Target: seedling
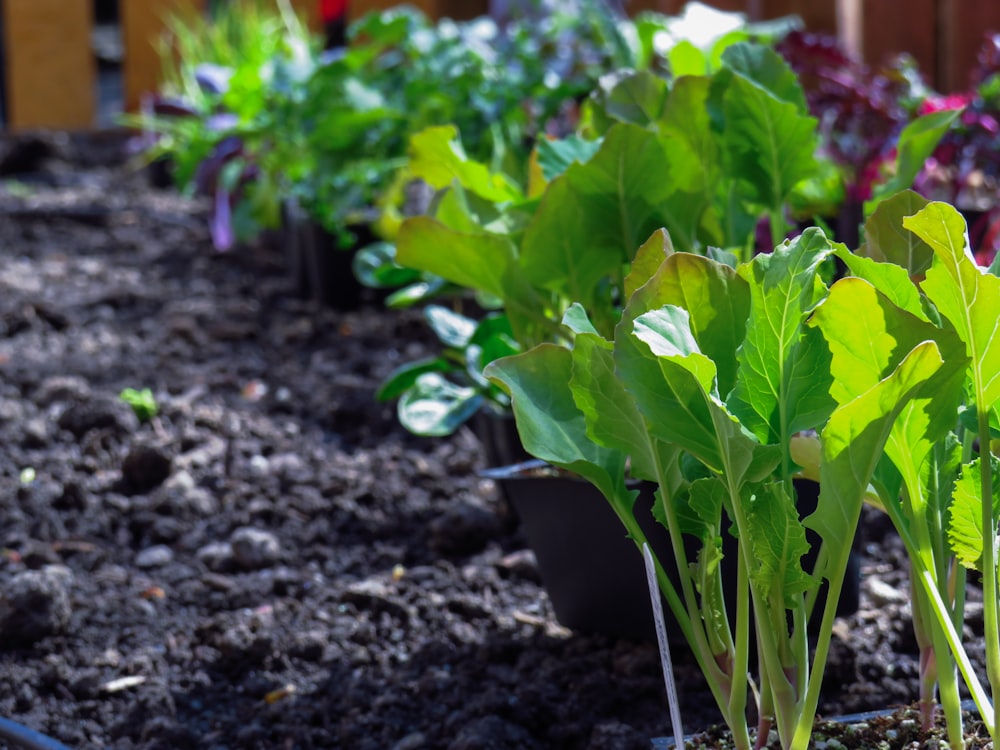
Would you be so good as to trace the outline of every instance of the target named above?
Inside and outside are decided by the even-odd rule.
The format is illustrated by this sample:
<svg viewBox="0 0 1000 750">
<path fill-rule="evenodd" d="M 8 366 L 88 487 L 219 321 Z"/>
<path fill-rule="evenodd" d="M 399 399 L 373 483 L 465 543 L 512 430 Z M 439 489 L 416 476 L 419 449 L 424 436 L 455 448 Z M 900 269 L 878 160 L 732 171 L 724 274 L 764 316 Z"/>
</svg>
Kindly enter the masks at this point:
<svg viewBox="0 0 1000 750">
<path fill-rule="evenodd" d="M 147 422 L 155 418 L 158 412 L 158 405 L 151 389 L 145 388 L 138 390 L 131 388 L 126 388 L 120 393 L 119 398 L 131 407 L 140 422 Z"/>
</svg>

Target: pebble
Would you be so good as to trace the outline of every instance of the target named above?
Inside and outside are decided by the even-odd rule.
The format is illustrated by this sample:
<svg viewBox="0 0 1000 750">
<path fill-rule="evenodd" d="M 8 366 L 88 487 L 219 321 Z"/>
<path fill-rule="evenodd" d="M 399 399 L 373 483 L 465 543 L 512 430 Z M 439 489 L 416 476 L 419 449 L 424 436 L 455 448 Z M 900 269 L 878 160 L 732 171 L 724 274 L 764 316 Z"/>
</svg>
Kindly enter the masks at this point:
<svg viewBox="0 0 1000 750">
<path fill-rule="evenodd" d="M 142 550 L 136 556 L 135 561 L 135 565 L 140 568 L 146 569 L 162 567 L 172 562 L 174 558 L 174 554 L 172 549 L 165 545 L 156 545 Z"/>
<path fill-rule="evenodd" d="M 242 527 L 234 532 L 230 538 L 230 543 L 235 561 L 239 566 L 247 570 L 255 570 L 272 566 L 279 561 L 281 550 L 280 542 L 274 534 L 268 531 L 251 527 Z"/>
<path fill-rule="evenodd" d="M 496 715 L 489 715 L 478 719 L 462 728 L 456 737 L 448 746 L 448 750 L 501 750 L 514 747 L 529 747 L 534 744 L 530 734 L 522 727 L 507 721 Z"/>
<path fill-rule="evenodd" d="M 880 607 L 892 604 L 901 604 L 907 602 L 909 598 L 905 592 L 899 590 L 879 579 L 874 577 L 867 577 L 863 584 L 874 605 Z"/>
<path fill-rule="evenodd" d="M 7 640 L 20 643 L 31 644 L 47 636 L 63 632 L 69 623 L 71 614 L 69 587 L 72 582 L 72 572 L 63 566 L 50 565 L 38 570 L 22 571 L 13 577 L 0 593 L 0 640 Z"/>
<path fill-rule="evenodd" d="M 217 573 L 230 571 L 234 568 L 235 564 L 234 554 L 232 545 L 227 542 L 211 542 L 198 550 L 196 554 L 199 560 L 204 564 L 212 571 Z"/>
<path fill-rule="evenodd" d="M 500 533 L 500 522 L 493 512 L 472 504 L 459 502 L 451 506 L 430 523 L 431 545 L 438 554 L 469 555 L 479 552 Z"/>
</svg>

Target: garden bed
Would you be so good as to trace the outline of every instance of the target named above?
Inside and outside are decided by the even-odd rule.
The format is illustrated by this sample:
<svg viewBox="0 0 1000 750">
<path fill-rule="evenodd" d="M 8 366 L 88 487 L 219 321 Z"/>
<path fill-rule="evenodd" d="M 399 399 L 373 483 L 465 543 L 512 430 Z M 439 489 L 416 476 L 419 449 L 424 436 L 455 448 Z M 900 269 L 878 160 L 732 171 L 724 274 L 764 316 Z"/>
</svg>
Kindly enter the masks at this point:
<svg viewBox="0 0 1000 750">
<path fill-rule="evenodd" d="M 80 748 L 641 748 L 670 730 L 657 652 L 652 645 L 567 631 L 555 622 L 533 560 L 490 482 L 476 477 L 484 465 L 479 444 L 467 428 L 448 439 L 417 439 L 399 427 L 392 406 L 375 403 L 372 392 L 393 367 L 433 348 L 418 313 L 368 308 L 354 314 L 320 310 L 293 297 L 280 248 L 263 245 L 220 255 L 211 249 L 203 205 L 148 188 L 144 176 L 123 166 L 121 140 L 51 141 L 0 195 L 0 598 L 0 713 Z M 838 623 L 820 713 L 827 716 L 906 703 L 917 698 L 917 647 L 910 624 L 904 550 L 883 518 L 866 513 L 861 611 Z M 687 731 L 713 723 L 712 698 L 690 658 L 675 652 Z M 125 388 L 148 388 L 157 396 L 160 414 L 144 424 L 116 397 Z"/>
</svg>

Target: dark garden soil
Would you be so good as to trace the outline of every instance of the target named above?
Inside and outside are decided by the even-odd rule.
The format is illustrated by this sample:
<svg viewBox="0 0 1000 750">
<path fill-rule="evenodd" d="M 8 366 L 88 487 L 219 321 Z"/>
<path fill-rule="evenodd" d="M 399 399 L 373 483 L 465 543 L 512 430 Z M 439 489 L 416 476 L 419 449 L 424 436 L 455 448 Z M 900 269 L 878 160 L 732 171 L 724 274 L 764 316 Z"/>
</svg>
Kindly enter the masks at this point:
<svg viewBox="0 0 1000 750">
<path fill-rule="evenodd" d="M 642 748 L 670 728 L 656 648 L 648 644 L 570 632 L 555 622 L 530 552 L 489 481 L 476 477 L 484 462 L 478 441 L 467 429 L 448 439 L 416 439 L 397 426 L 393 407 L 373 401 L 374 388 L 395 365 L 430 349 L 418 313 L 387 312 L 374 304 L 359 312 L 321 310 L 292 296 L 279 247 L 265 245 L 222 255 L 210 249 L 203 204 L 147 187 L 145 177 L 124 167 L 122 138 L 48 139 L 26 150 L 23 141 L 0 146 L 0 252 L 0 713 L 78 748 L 351 749 Z M 911 632 L 902 548 L 877 516 L 867 516 L 861 612 L 838 623 L 821 713 L 831 715 L 906 703 L 916 698 L 917 647 Z M 682 650 L 674 649 L 688 731 L 715 721 L 710 695 Z M 160 415 L 144 424 L 116 397 L 123 388 L 153 389 Z"/>
</svg>

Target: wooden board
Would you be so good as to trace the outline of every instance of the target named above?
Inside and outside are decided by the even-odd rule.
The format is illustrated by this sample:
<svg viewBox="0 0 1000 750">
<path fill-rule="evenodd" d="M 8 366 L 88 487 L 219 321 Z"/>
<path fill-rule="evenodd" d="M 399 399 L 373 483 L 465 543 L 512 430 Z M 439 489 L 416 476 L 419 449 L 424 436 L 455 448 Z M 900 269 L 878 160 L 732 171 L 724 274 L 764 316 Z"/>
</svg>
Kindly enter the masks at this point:
<svg viewBox="0 0 1000 750">
<path fill-rule="evenodd" d="M 939 77 L 939 87 L 942 91 L 951 92 L 967 90 L 971 85 L 970 74 L 976 64 L 978 54 L 988 33 L 1000 33 L 1000 3 L 995 0 L 944 0 L 941 12 L 941 23 L 942 31 L 938 73 Z"/>
<path fill-rule="evenodd" d="M 467 20 L 489 12 L 489 0 L 409 0 L 407 4 L 417 8 L 433 19 L 447 17 L 458 20 Z M 350 17 L 356 19 L 372 11 L 381 11 L 403 4 L 398 0 L 351 0 L 349 7 Z"/>
<path fill-rule="evenodd" d="M 937 7 L 936 0 L 840 0 L 838 25 L 841 38 L 850 51 L 872 65 L 877 66 L 886 62 L 893 56 L 902 52 L 909 52 L 933 83 L 938 60 Z"/>
<path fill-rule="evenodd" d="M 203 0 L 119 0 L 123 45 L 124 49 L 123 76 L 124 103 L 127 110 L 134 111 L 138 108 L 142 95 L 157 90 L 161 81 L 162 73 L 161 47 L 163 43 L 168 19 L 178 14 L 199 12 L 204 5 Z"/>
<path fill-rule="evenodd" d="M 91 128 L 95 123 L 96 107 L 96 61 L 91 47 L 92 3 L 79 0 L 3 0 L 3 15 L 8 127 L 17 130 L 40 128 L 75 130 Z"/>
</svg>

